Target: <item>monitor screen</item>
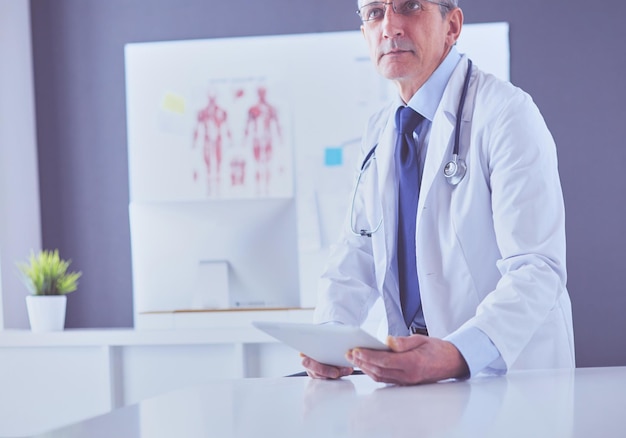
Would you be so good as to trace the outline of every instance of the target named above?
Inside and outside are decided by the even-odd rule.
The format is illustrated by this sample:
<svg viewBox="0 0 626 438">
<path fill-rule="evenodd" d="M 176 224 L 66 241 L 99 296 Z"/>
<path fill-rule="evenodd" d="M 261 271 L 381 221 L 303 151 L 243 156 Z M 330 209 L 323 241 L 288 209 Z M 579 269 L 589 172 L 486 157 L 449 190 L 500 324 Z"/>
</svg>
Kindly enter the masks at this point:
<svg viewBox="0 0 626 438">
<path fill-rule="evenodd" d="M 135 314 L 144 312 L 227 307 L 293 307 L 299 305 L 298 282 L 298 260 L 296 208 L 294 198 L 232 200 L 196 202 L 132 203 L 130 209 Z"/>
</svg>

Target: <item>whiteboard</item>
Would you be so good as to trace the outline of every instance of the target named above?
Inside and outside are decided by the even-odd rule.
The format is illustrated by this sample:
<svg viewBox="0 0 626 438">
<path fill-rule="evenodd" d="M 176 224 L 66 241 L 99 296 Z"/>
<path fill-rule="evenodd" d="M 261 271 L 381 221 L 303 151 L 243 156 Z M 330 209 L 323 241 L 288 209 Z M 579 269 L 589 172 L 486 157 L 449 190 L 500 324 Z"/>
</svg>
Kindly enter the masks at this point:
<svg viewBox="0 0 626 438">
<path fill-rule="evenodd" d="M 192 202 L 296 198 L 301 306 L 314 305 L 316 283 L 329 246 L 337 237 L 346 215 L 358 160 L 360 138 L 368 117 L 396 93 L 393 85 L 378 75 L 370 60 L 368 50 L 360 31 L 338 32 L 127 44 L 125 48 L 130 203 Z M 510 57 L 507 23 L 465 24 L 457 46 L 459 51 L 468 55 L 478 67 L 508 81 Z"/>
</svg>

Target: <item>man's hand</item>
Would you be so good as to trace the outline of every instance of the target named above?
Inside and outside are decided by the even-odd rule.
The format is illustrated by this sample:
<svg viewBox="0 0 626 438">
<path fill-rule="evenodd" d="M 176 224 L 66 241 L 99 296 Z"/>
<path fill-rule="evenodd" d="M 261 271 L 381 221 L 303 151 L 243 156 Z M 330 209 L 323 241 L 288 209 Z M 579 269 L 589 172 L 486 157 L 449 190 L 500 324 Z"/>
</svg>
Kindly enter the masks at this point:
<svg viewBox="0 0 626 438">
<path fill-rule="evenodd" d="M 313 378 L 322 379 L 337 379 L 349 375 L 353 372 L 353 368 L 349 367 L 337 367 L 320 363 L 309 357 L 301 353 L 303 367 L 305 368 L 308 375 Z"/>
<path fill-rule="evenodd" d="M 403 385 L 434 382 L 450 378 L 461 378 L 469 376 L 469 369 L 464 359 L 456 347 L 450 342 L 435 338 L 419 335 L 414 335 L 406 337 L 387 337 L 387 343 L 392 351 L 388 352 L 358 348 L 350 350 L 346 355 L 347 359 L 377 382 L 382 382 Z"/>
</svg>

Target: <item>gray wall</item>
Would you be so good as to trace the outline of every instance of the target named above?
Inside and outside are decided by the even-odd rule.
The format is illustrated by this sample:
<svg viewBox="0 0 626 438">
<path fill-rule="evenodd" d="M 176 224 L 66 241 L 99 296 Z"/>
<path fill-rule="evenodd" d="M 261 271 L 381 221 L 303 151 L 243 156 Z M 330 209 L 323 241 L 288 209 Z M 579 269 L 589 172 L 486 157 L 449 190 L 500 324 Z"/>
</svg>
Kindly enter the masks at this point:
<svg viewBox="0 0 626 438">
<path fill-rule="evenodd" d="M 42 214 L 44 248 L 58 247 L 84 273 L 80 292 L 70 295 L 67 322 L 68 327 L 130 327 L 133 323 L 129 225 L 123 45 L 129 42 L 352 30 L 360 26 L 354 11 L 356 1 L 319 0 L 315 1 L 273 0 L 237 3 L 207 0 L 31 0 L 32 16 Z M 622 1 L 542 0 L 468 0 L 463 3 L 467 23 L 506 21 L 510 23 L 511 81 L 529 92 L 539 105 L 557 142 L 567 213 L 569 288 L 574 308 L 578 366 L 626 365 L 626 317 L 626 290 L 622 276 L 625 266 L 621 249 L 626 247 L 626 234 L 619 225 L 626 216 L 625 128 L 626 124 L 626 87 L 623 81 L 626 64 L 626 32 L 623 22 L 626 5 Z"/>
</svg>

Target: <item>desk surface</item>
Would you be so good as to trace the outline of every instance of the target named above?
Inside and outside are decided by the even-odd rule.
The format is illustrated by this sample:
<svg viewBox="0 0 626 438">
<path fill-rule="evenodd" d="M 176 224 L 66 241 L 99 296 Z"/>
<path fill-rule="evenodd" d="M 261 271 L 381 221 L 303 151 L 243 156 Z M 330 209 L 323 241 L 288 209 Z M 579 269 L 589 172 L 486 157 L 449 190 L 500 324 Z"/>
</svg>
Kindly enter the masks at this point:
<svg viewBox="0 0 626 438">
<path fill-rule="evenodd" d="M 427 385 L 408 387 L 389 386 L 373 382 L 368 376 L 351 376 L 338 381 L 313 380 L 308 377 L 226 380 L 167 394 L 49 433 L 44 437 L 148 437 L 153 438 L 179 436 L 188 438 L 213 436 L 220 437 L 325 437 L 402 437 L 417 436 L 421 438 L 448 437 L 546 437 L 555 438 L 578 437 L 625 437 L 624 408 L 626 404 L 626 367 L 516 372 L 503 377 L 481 377 L 466 381 L 450 381 Z"/>
</svg>

